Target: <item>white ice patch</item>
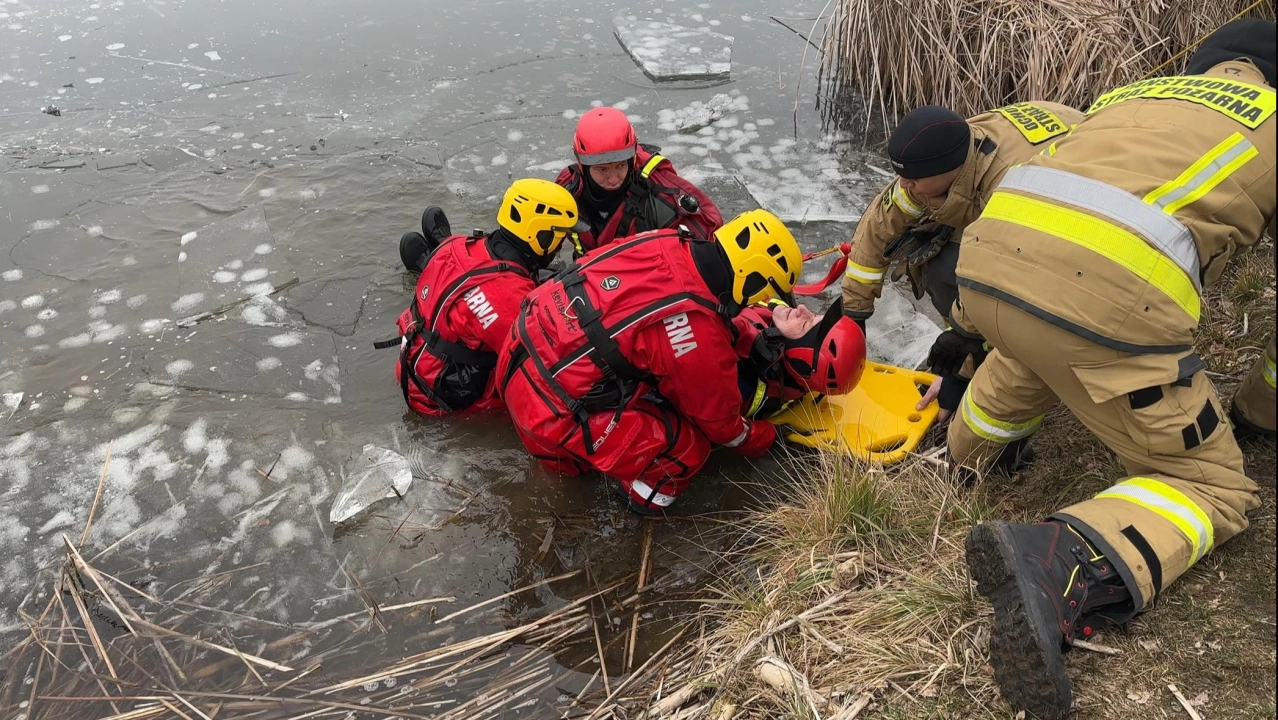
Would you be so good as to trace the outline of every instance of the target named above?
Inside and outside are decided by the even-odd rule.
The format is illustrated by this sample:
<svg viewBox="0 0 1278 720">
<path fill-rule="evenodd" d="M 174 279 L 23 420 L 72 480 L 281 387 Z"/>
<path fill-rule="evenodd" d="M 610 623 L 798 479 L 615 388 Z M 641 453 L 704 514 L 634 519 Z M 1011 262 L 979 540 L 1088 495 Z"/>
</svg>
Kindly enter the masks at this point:
<svg viewBox="0 0 1278 720">
<path fill-rule="evenodd" d="M 76 517 L 74 513 L 69 510 L 61 510 L 37 530 L 38 534 L 46 534 L 54 530 L 72 525 L 76 522 Z"/>
<path fill-rule="evenodd" d="M 183 234 L 181 237 L 180 244 L 184 246 L 185 245 L 193 241 L 198 237 L 198 233 L 194 231 Z"/>
<path fill-rule="evenodd" d="M 0 274 L 3 280 L 11 282 L 18 281 L 23 278 L 23 271 L 20 269 L 11 269 Z"/>
<path fill-rule="evenodd" d="M 101 226 L 91 226 L 86 229 L 87 234 L 92 237 L 101 237 L 104 233 L 104 228 Z"/>
<path fill-rule="evenodd" d="M 508 141 L 514 142 L 518 142 L 522 140 L 524 136 L 523 132 L 519 130 L 510 130 L 507 134 Z"/>
<path fill-rule="evenodd" d="M 277 369 L 282 365 L 282 361 L 275 357 L 266 357 L 259 359 L 256 363 L 256 367 L 259 372 L 266 372 Z"/>
<path fill-rule="evenodd" d="M 220 284 L 226 284 L 234 282 L 237 280 L 237 274 L 233 272 L 224 270 L 221 270 L 214 273 L 213 278 L 213 282 Z"/>
<path fill-rule="evenodd" d="M 87 78 L 85 83 L 92 85 L 99 84 L 103 82 L 105 78 L 97 77 Z"/>
<path fill-rule="evenodd" d="M 139 330 L 145 334 L 153 334 L 163 329 L 166 325 L 170 323 L 170 320 L 166 319 L 149 319 L 140 323 Z"/>
<path fill-rule="evenodd" d="M 25 298 L 21 301 L 21 306 L 25 309 L 33 309 L 41 307 L 44 305 L 45 301 L 44 296 L 36 294 L 38 295 L 32 295 Z"/>
<path fill-rule="evenodd" d="M 204 450 L 208 442 L 206 431 L 207 429 L 207 421 L 203 418 L 199 418 L 194 422 L 183 432 L 182 437 L 183 447 L 188 454 L 194 454 Z"/>
<path fill-rule="evenodd" d="M 265 255 L 270 254 L 273 250 L 273 246 L 267 243 L 263 243 L 256 246 L 253 253 L 260 255 Z"/>
<path fill-rule="evenodd" d="M 73 38 L 73 36 L 68 34 L 58 36 L 58 39 L 61 43 L 69 40 Z"/>
<path fill-rule="evenodd" d="M 54 320 L 58 316 L 58 312 L 52 308 L 43 308 L 37 315 L 37 319 L 44 321 Z"/>
<path fill-rule="evenodd" d="M 283 520 L 272 527 L 272 539 L 277 548 L 282 548 L 292 543 L 297 542 L 307 546 L 311 540 L 311 531 L 307 528 L 299 527 L 293 520 Z"/>
<path fill-rule="evenodd" d="M 41 184 L 41 185 L 32 186 L 31 190 L 32 194 L 44 194 L 49 192 L 50 190 L 49 186 Z"/>
<path fill-rule="evenodd" d="M 178 300 L 171 304 L 171 309 L 179 313 L 186 313 L 195 309 L 205 299 L 205 294 L 201 292 L 183 294 Z"/>
<path fill-rule="evenodd" d="M 7 300 L 0 300 L 0 313 L 8 312 L 16 309 L 19 306 L 14 301 L 5 299 Z"/>
<path fill-rule="evenodd" d="M 258 191 L 259 197 L 266 198 L 274 197 L 277 193 L 277 190 L 274 188 L 264 188 Z"/>
<path fill-rule="evenodd" d="M 217 51 L 208 51 L 203 54 L 210 60 L 213 61 L 218 61 L 222 59 Z"/>
<path fill-rule="evenodd" d="M 661 22 L 645 21 L 634 22 L 618 19 L 613 30 L 623 47 L 648 77 L 655 81 L 719 79 L 729 77 L 731 70 L 732 37 L 700 29 L 688 28 Z"/>
<path fill-rule="evenodd" d="M 106 50 L 116 51 L 124 48 L 126 44 L 120 43 L 113 43 L 106 46 Z"/>
<path fill-rule="evenodd" d="M 490 163 L 493 166 L 505 166 L 508 162 L 508 157 L 507 153 L 503 152 L 491 158 Z"/>
<path fill-rule="evenodd" d="M 179 359 L 169 362 L 166 366 L 166 371 L 171 377 L 176 378 L 191 370 L 194 366 L 190 360 Z"/>
<path fill-rule="evenodd" d="M 88 404 L 88 398 L 80 397 L 74 397 L 67 400 L 63 407 L 64 412 L 70 414 L 78 411 Z"/>
<path fill-rule="evenodd" d="M 243 272 L 239 278 L 241 282 L 255 282 L 263 280 L 268 276 L 269 272 L 266 268 L 256 268 Z"/>
<path fill-rule="evenodd" d="M 89 317 L 96 320 L 104 317 L 107 311 L 105 307 L 98 305 L 96 305 L 89 308 L 88 313 Z"/>
<path fill-rule="evenodd" d="M 244 290 L 249 296 L 267 296 L 274 292 L 275 288 L 270 282 L 258 282 L 247 286 Z"/>
<path fill-rule="evenodd" d="M 58 226 L 61 222 L 55 219 L 53 220 L 40 220 L 33 222 L 30 226 L 33 231 L 41 231 L 51 229 Z"/>
<path fill-rule="evenodd" d="M 293 347 L 301 344 L 303 340 L 303 336 L 299 333 L 290 332 L 273 336 L 267 341 L 272 347 L 281 348 Z"/>
<path fill-rule="evenodd" d="M 94 297 L 95 302 L 102 305 L 109 305 L 119 302 L 122 298 L 122 294 L 120 290 L 116 289 L 112 289 L 98 293 Z"/>
<path fill-rule="evenodd" d="M 83 347 L 91 343 L 93 338 L 92 333 L 86 332 L 62 339 L 58 343 L 58 347 L 66 349 Z"/>
<path fill-rule="evenodd" d="M 144 305 L 149 297 L 145 294 L 140 294 L 138 295 L 132 296 L 126 300 L 126 305 L 131 309 L 136 309 Z"/>
<path fill-rule="evenodd" d="M 288 393 L 285 397 L 285 399 L 291 402 L 305 402 L 309 400 L 308 394 L 298 391 Z"/>
<path fill-rule="evenodd" d="M 25 336 L 32 339 L 40 337 L 45 334 L 45 330 L 43 326 L 37 324 L 26 327 L 24 331 Z"/>
<path fill-rule="evenodd" d="M 288 314 L 286 310 L 275 302 L 267 295 L 255 295 L 241 312 L 241 319 L 251 326 L 278 326 L 288 321 Z"/>
</svg>

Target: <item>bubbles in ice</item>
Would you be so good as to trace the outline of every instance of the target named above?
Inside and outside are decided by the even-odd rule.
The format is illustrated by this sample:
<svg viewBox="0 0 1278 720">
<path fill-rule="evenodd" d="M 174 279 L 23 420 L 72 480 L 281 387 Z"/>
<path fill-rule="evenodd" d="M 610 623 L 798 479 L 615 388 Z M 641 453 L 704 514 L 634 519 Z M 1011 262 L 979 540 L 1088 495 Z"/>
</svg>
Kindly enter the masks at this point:
<svg viewBox="0 0 1278 720">
<path fill-rule="evenodd" d="M 168 319 L 148 319 L 140 324 L 139 329 L 143 334 L 152 334 L 161 330 L 170 322 Z"/>
<path fill-rule="evenodd" d="M 98 293 L 94 297 L 95 302 L 102 305 L 109 305 L 119 302 L 122 298 L 122 294 L 120 290 L 116 289 L 112 289 Z"/>
<path fill-rule="evenodd" d="M 273 250 L 273 246 L 267 243 L 263 243 L 256 246 L 254 250 L 254 254 L 263 255 L 270 254 Z"/>
<path fill-rule="evenodd" d="M 166 366 L 166 372 L 172 377 L 176 378 L 191 370 L 194 365 L 190 360 L 179 359 L 169 362 Z"/>
<path fill-rule="evenodd" d="M 31 188 L 31 192 L 34 194 L 44 194 L 49 192 L 50 190 L 49 186 L 41 184 L 42 185 L 36 185 Z"/>
<path fill-rule="evenodd" d="M 51 229 L 59 225 L 61 221 L 54 219 L 56 220 L 38 220 L 30 224 L 30 226 L 33 231 L 41 231 Z"/>
<path fill-rule="evenodd" d="M 204 299 L 206 295 L 202 292 L 183 294 L 178 300 L 171 304 L 171 308 L 176 312 L 185 313 L 195 309 Z"/>
<path fill-rule="evenodd" d="M 256 282 L 265 279 L 270 272 L 264 268 L 256 268 L 244 272 L 240 276 L 240 280 L 243 282 Z"/>
<path fill-rule="evenodd" d="M 27 327 L 24 331 L 25 336 L 32 339 L 40 337 L 45 334 L 45 330 L 43 326 L 38 324 L 35 324 Z"/>
<path fill-rule="evenodd" d="M 259 372 L 267 372 L 278 368 L 282 365 L 282 361 L 278 358 L 274 357 L 266 357 L 259 359 L 256 363 L 256 367 Z"/>
<path fill-rule="evenodd" d="M 213 280 L 215 283 L 224 284 L 235 282 L 237 278 L 237 274 L 230 271 L 222 270 L 214 273 Z"/>
<path fill-rule="evenodd" d="M 21 280 L 23 277 L 23 271 L 20 269 L 11 269 L 0 274 L 3 280 L 12 282 Z"/>
<path fill-rule="evenodd" d="M 293 347 L 301 344 L 303 339 L 301 333 L 290 332 L 273 336 L 268 339 L 268 343 L 274 347 L 281 348 Z"/>
<path fill-rule="evenodd" d="M 25 298 L 21 301 L 21 306 L 25 309 L 32 309 L 40 307 L 44 305 L 45 301 L 44 296 L 36 294 L 38 295 L 32 295 Z"/>
<path fill-rule="evenodd" d="M 91 344 L 93 337 L 92 333 L 86 332 L 62 339 L 58 342 L 58 346 L 65 349 L 81 347 Z"/>
<path fill-rule="evenodd" d="M 37 318 L 42 321 L 47 321 L 55 319 L 58 315 L 57 311 L 52 308 L 44 308 L 37 314 Z"/>
</svg>

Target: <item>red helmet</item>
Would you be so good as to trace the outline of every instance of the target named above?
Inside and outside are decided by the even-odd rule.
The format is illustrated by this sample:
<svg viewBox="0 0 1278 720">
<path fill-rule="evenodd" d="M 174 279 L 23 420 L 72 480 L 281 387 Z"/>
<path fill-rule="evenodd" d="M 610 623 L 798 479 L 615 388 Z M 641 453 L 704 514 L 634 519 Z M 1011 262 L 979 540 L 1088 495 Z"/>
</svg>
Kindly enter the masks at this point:
<svg viewBox="0 0 1278 720">
<path fill-rule="evenodd" d="M 829 395 L 843 395 L 855 388 L 863 373 L 866 357 L 866 344 L 864 334 L 853 320 L 842 315 L 842 300 L 838 300 L 827 312 L 820 323 L 799 339 L 786 341 L 783 360 L 786 370 L 797 383 L 809 391 Z"/>
<path fill-rule="evenodd" d="M 573 144 L 576 157 L 580 165 L 587 166 L 612 163 L 632 159 L 636 154 L 637 141 L 634 130 L 625 114 L 616 108 L 608 107 L 594 108 L 582 115 L 576 127 Z"/>
</svg>

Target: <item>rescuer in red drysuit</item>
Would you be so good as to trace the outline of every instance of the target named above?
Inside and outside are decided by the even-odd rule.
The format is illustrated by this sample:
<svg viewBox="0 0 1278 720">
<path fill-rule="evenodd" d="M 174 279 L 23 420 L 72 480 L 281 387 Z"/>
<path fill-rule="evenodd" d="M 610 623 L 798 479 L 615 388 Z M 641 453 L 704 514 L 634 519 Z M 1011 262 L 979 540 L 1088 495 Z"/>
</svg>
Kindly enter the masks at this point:
<svg viewBox="0 0 1278 720">
<path fill-rule="evenodd" d="M 575 201 L 564 188 L 543 179 L 521 179 L 509 186 L 498 212 L 498 229 L 490 234 L 449 235 L 420 260 L 421 267 L 412 304 L 398 317 L 399 338 L 377 343 L 377 347 L 400 347 L 400 357 L 395 371 L 406 402 L 413 411 L 429 417 L 502 408 L 493 371 L 497 363 L 497 351 L 505 343 L 523 298 L 534 289 L 537 271 L 547 266 L 579 221 Z"/>
<path fill-rule="evenodd" d="M 624 113 L 610 106 L 591 109 L 581 117 L 574 134 L 573 145 L 577 163 L 562 170 L 555 181 L 569 190 L 577 200 L 583 219 L 590 227 L 590 232 L 580 232 L 575 250 L 577 256 L 624 238 L 655 229 L 685 227 L 698 238 L 710 239 L 723 222 L 720 211 L 704 192 L 678 175 L 670 161 L 659 154 L 659 147 L 638 144 L 634 130 Z"/>
<path fill-rule="evenodd" d="M 621 241 L 591 253 L 534 291 L 523 306 L 498 366 L 501 391 L 521 440 L 546 469 L 572 476 L 591 468 L 617 479 L 633 511 L 658 513 L 671 505 L 706 461 L 712 443 L 732 447 L 747 457 L 761 457 L 776 439 L 775 429 L 769 423 L 741 417 L 732 319 L 742 305 L 789 293 L 800 273 L 802 260 L 796 241 L 779 219 L 760 209 L 736 217 L 717 231 L 717 242 L 696 239 L 679 230 L 658 230 Z"/>
</svg>

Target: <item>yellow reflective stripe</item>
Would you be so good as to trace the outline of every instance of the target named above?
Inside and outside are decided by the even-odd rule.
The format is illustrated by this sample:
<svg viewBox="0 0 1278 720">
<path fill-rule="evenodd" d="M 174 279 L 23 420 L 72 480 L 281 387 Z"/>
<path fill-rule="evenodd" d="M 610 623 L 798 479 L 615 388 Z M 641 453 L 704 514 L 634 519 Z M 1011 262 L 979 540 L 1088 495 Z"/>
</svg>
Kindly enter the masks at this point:
<svg viewBox="0 0 1278 720">
<path fill-rule="evenodd" d="M 904 188 L 900 187 L 899 182 L 894 183 L 891 195 L 892 201 L 902 213 L 912 218 L 918 218 L 923 216 L 924 212 L 923 208 L 918 205 Z"/>
<path fill-rule="evenodd" d="M 1267 356 L 1264 357 L 1263 374 L 1263 378 L 1268 386 L 1275 389 L 1276 380 L 1275 375 L 1276 375 L 1275 360 Z"/>
<path fill-rule="evenodd" d="M 1056 154 L 1058 141 L 1053 141 L 1047 148 L 1043 150 L 1040 154 L 1046 156 L 1053 156 Z"/>
<path fill-rule="evenodd" d="M 981 216 L 1019 225 L 1066 240 L 1113 261 L 1163 292 L 1197 322 L 1201 312 L 1199 296 L 1189 276 L 1172 260 L 1139 237 L 1118 226 L 1084 213 L 1035 199 L 996 190 Z"/>
<path fill-rule="evenodd" d="M 664 156 L 655 153 L 644 166 L 641 171 L 640 176 L 646 180 L 649 176 L 661 162 L 665 160 Z"/>
<path fill-rule="evenodd" d="M 845 276 L 858 282 L 865 284 L 877 284 L 882 282 L 887 268 L 877 268 L 862 265 L 849 261 L 846 268 Z"/>
<path fill-rule="evenodd" d="M 1199 199 L 1247 162 L 1258 155 L 1258 150 L 1240 133 L 1236 132 L 1209 151 L 1177 177 L 1145 196 L 1144 203 L 1158 206 L 1165 212 L 1170 214 Z"/>
<path fill-rule="evenodd" d="M 998 420 L 989 415 L 971 399 L 970 389 L 965 393 L 961 409 L 961 415 L 966 425 L 977 435 L 983 439 L 1002 444 L 1006 444 L 1030 436 L 1035 432 L 1045 416 L 1041 415 L 1023 423 L 1016 423 Z"/>
<path fill-rule="evenodd" d="M 763 380 L 759 380 L 756 387 L 750 407 L 746 414 L 747 417 L 753 417 L 755 413 L 759 410 L 765 399 L 766 384 Z"/>
<path fill-rule="evenodd" d="M 1105 498 L 1123 500 L 1137 505 L 1157 514 L 1175 526 L 1189 541 L 1194 550 L 1190 566 L 1202 558 L 1214 546 L 1214 528 L 1209 518 L 1196 503 L 1172 486 L 1152 478 L 1134 477 L 1119 483 L 1097 495 L 1097 499 Z"/>
</svg>

